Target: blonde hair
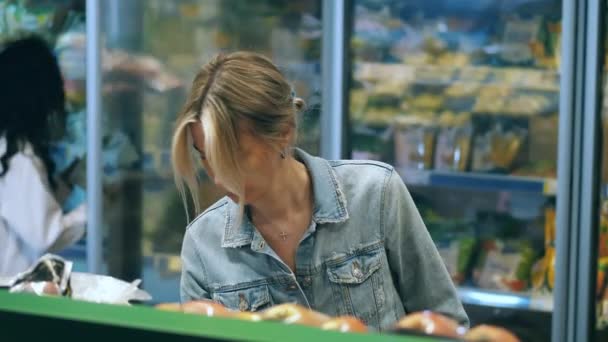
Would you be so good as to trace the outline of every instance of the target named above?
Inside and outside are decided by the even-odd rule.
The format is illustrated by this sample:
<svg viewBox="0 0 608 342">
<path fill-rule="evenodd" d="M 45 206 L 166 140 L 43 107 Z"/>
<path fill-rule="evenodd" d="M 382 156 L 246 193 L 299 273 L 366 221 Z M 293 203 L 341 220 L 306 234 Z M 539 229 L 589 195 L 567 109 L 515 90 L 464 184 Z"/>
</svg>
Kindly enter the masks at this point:
<svg viewBox="0 0 608 342">
<path fill-rule="evenodd" d="M 304 101 L 295 97 L 291 87 L 278 68 L 267 58 L 259 54 L 250 52 L 236 52 L 227 55 L 219 54 L 202 67 L 194 79 L 191 91 L 183 108 L 177 117 L 172 142 L 172 158 L 175 180 L 188 214 L 186 186 L 192 199 L 196 214 L 200 212 L 198 172 L 192 149 L 192 139 L 189 128 L 190 124 L 201 123 L 204 134 L 204 154 L 214 174 L 221 179 L 224 186 L 230 191 L 238 195 L 242 202 L 244 197 L 239 141 L 240 132 L 244 129 L 280 152 L 287 133 L 291 133 L 290 146 L 295 141 L 297 129 L 297 113 L 304 108 Z M 243 203 L 239 203 L 242 209 Z"/>
</svg>

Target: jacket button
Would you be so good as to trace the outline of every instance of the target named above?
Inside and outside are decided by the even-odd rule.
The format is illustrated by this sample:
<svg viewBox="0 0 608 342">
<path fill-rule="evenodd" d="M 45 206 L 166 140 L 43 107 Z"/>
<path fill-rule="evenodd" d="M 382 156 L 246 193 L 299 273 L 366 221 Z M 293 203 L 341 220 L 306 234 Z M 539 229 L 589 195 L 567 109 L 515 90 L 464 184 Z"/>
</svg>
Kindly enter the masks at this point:
<svg viewBox="0 0 608 342">
<path fill-rule="evenodd" d="M 311 277 L 307 276 L 303 279 L 303 284 L 306 288 L 307 287 L 311 285 Z"/>
<path fill-rule="evenodd" d="M 363 276 L 363 274 L 361 270 L 358 262 L 354 262 L 356 263 L 353 263 L 353 270 L 352 274 L 358 279 L 362 278 Z"/>
<path fill-rule="evenodd" d="M 297 288 L 297 286 L 295 284 L 291 284 L 286 288 L 291 291 L 298 289 Z"/>
</svg>

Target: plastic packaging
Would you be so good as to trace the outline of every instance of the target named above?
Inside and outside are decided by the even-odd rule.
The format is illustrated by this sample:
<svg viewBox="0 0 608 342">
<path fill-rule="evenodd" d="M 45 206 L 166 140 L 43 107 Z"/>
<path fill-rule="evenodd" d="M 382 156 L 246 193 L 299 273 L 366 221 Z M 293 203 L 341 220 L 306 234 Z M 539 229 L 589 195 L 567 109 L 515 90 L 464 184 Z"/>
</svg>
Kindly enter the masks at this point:
<svg viewBox="0 0 608 342">
<path fill-rule="evenodd" d="M 482 243 L 481 253 L 479 261 L 473 272 L 473 277 L 476 283 L 480 288 L 497 290 L 512 291 L 518 292 L 526 290 L 529 286 L 531 270 L 537 254 L 527 240 L 510 240 L 488 239 Z"/>
<path fill-rule="evenodd" d="M 400 168 L 419 170 L 428 170 L 432 168 L 436 129 L 429 121 L 422 118 L 412 117 L 399 117 L 395 122 L 395 156 L 396 166 Z"/>
<path fill-rule="evenodd" d="M 137 279 L 130 283 L 108 276 L 85 273 L 73 272 L 71 278 L 72 298 L 75 299 L 99 303 L 128 305 L 130 301 L 147 301 L 153 299 L 148 293 L 138 288 L 141 280 Z"/>
<path fill-rule="evenodd" d="M 132 301 L 145 301 L 153 299 L 148 293 L 138 288 L 141 280 L 137 279 L 130 283 L 108 276 L 85 273 L 72 272 L 72 263 L 56 255 L 46 254 L 37 261 L 30 269 L 11 278 L 0 279 L 0 287 L 10 287 L 10 293 L 22 292 L 40 295 L 60 295 L 70 297 L 74 299 L 99 303 L 128 305 Z"/>
<path fill-rule="evenodd" d="M 27 292 L 39 294 L 70 295 L 69 279 L 72 269 L 72 262 L 66 260 L 58 256 L 50 254 L 46 254 L 27 270 L 15 276 L 7 282 L 11 292 Z"/>
<path fill-rule="evenodd" d="M 466 114 L 460 114 L 458 115 L 442 115 L 440 119 L 440 123 L 442 127 L 438 134 L 435 153 L 435 169 L 447 171 L 467 171 L 471 147 L 471 143 L 473 131 L 472 125 L 470 119 L 470 115 Z"/>
</svg>

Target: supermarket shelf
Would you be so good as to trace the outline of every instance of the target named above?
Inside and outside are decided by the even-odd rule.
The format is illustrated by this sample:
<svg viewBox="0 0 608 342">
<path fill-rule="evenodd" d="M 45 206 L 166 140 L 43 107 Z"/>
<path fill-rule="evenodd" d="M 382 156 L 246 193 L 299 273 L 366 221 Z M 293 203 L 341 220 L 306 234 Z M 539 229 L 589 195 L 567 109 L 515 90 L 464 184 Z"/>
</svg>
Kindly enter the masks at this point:
<svg viewBox="0 0 608 342">
<path fill-rule="evenodd" d="M 379 81 L 391 80 L 406 84 L 430 85 L 435 86 L 448 86 L 459 84 L 495 85 L 522 90 L 553 92 L 559 92 L 559 74 L 557 70 L 533 68 L 521 68 L 517 67 L 505 68 L 485 66 L 472 66 L 460 67 L 445 65 L 441 66 L 435 65 L 427 65 L 421 66 L 392 63 L 373 63 L 363 62 L 355 65 L 354 79 L 358 80 Z M 460 78 L 463 71 L 468 75 L 482 73 L 478 78 Z M 517 73 L 511 78 L 506 77 L 507 71 Z M 420 75 L 420 71 L 431 74 Z"/>
<path fill-rule="evenodd" d="M 518 293 L 488 290 L 465 287 L 460 287 L 457 291 L 462 302 L 466 304 L 470 304 L 497 307 L 516 309 L 520 309 L 536 311 L 551 312 L 553 308 L 553 298 L 549 295 L 539 295 L 527 293 Z"/>
<path fill-rule="evenodd" d="M 428 171 L 411 170 L 397 169 L 406 184 L 414 186 L 435 186 L 466 189 L 484 191 L 510 191 L 536 193 L 547 195 L 556 195 L 557 189 L 557 179 L 549 178 L 521 177 L 517 176 L 501 175 L 496 175 L 462 172 Z"/>
</svg>

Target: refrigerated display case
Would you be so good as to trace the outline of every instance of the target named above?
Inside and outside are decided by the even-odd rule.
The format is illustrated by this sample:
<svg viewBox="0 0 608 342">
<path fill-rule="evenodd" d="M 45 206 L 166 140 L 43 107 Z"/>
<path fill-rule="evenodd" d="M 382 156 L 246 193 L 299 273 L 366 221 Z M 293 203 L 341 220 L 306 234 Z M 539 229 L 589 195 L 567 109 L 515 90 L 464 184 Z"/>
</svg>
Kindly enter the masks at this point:
<svg viewBox="0 0 608 342">
<path fill-rule="evenodd" d="M 351 2 L 350 51 L 348 86 L 348 122 L 346 144 L 349 158 L 379 160 L 394 165 L 408 186 L 474 324 L 497 322 L 518 332 L 524 340 L 549 340 L 551 335 L 552 292 L 554 287 L 556 222 L 555 218 L 558 141 L 562 7 L 561 1 L 491 1 L 459 2 L 438 0 L 404 1 L 355 0 Z"/>
<path fill-rule="evenodd" d="M 2 0 L 0 3 L 0 40 L 12 37 L 17 34 L 28 32 L 34 32 L 44 36 L 52 42 L 56 40 L 58 35 L 69 30 L 75 25 L 80 24 L 84 11 L 84 0 L 40 0 L 36 1 L 26 0 Z"/>
<path fill-rule="evenodd" d="M 104 85 L 94 97 L 101 101 L 110 131 L 123 134 L 127 163 L 117 168 L 119 185 L 103 189 L 103 200 L 110 205 L 92 219 L 104 223 L 92 231 L 105 234 L 105 263 L 115 265 L 114 275 L 123 278 L 143 276 L 144 286 L 160 301 L 176 300 L 180 262 L 177 253 L 185 221 L 179 201 L 168 174 L 167 136 L 173 114 L 181 102 L 194 69 L 215 52 L 244 48 L 262 51 L 280 62 L 291 79 L 305 81 L 295 84 L 296 92 L 306 98 L 312 109 L 303 119 L 305 148 L 329 158 L 361 158 L 383 160 L 396 166 L 411 190 L 474 323 L 489 321 L 509 327 L 534 340 L 577 341 L 590 339 L 589 326 L 601 326 L 603 305 L 595 296 L 599 249 L 595 248 L 599 231 L 588 219 L 586 201 L 592 198 L 592 169 L 600 155 L 587 156 L 585 139 L 599 96 L 593 92 L 597 64 L 592 51 L 603 46 L 592 36 L 605 21 L 605 4 L 599 1 L 505 0 L 462 1 L 428 0 L 325 0 L 323 8 L 339 9 L 328 21 L 346 23 L 345 30 L 320 26 L 322 1 L 91 1 L 100 4 L 104 45 L 92 48 L 103 58 L 98 62 Z M 319 52 L 321 33 L 324 39 L 345 35 L 349 40 L 345 50 L 338 43 Z M 342 69 L 347 71 L 343 95 L 326 91 L 326 83 L 334 87 Z M 207 182 L 202 190 L 208 203 L 222 195 Z M 319 145 L 319 128 L 327 123 L 325 134 L 336 146 Z M 327 110 L 344 101 L 345 113 Z M 105 75 L 111 65 L 118 65 L 118 72 Z M 179 80 L 175 86 L 162 85 L 169 79 Z M 319 103 L 326 110 L 320 123 Z M 108 64 L 114 58 L 122 62 Z"/>
<path fill-rule="evenodd" d="M 601 133 L 599 115 L 604 82 L 606 3 L 594 0 L 575 2 L 545 0 L 452 2 L 440 0 L 417 1 L 355 0 L 350 3 L 347 29 L 350 42 L 345 91 L 346 157 L 382 160 L 396 166 L 409 188 L 452 277 L 473 323 L 493 321 L 517 331 L 524 340 L 551 340 L 560 341 L 605 340 L 605 209 L 597 195 L 606 185 L 598 180 L 602 154 L 599 144 Z"/>
</svg>

